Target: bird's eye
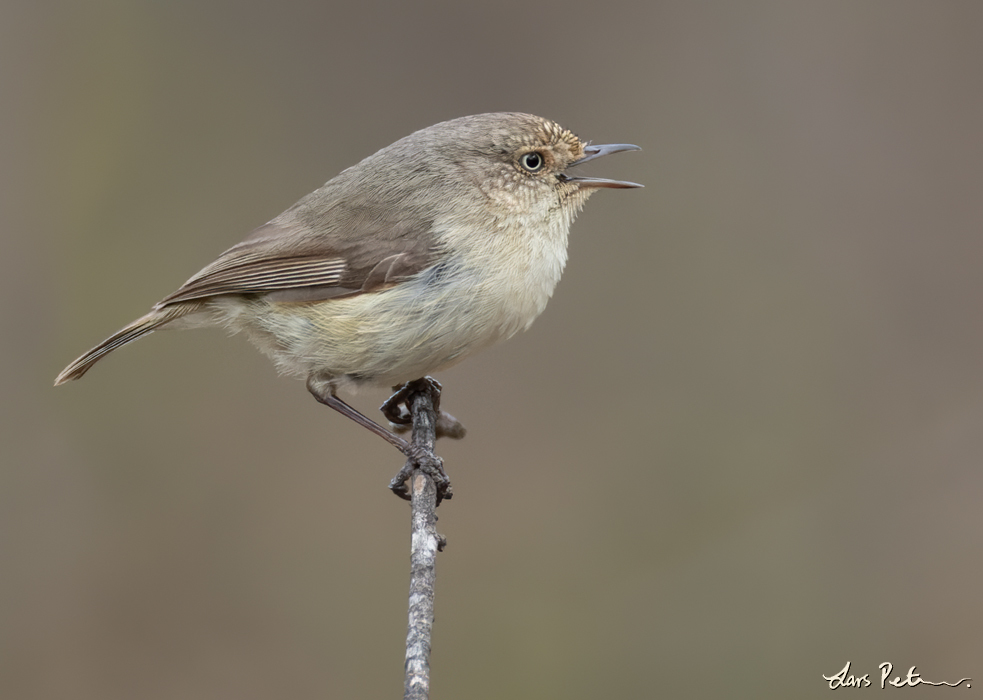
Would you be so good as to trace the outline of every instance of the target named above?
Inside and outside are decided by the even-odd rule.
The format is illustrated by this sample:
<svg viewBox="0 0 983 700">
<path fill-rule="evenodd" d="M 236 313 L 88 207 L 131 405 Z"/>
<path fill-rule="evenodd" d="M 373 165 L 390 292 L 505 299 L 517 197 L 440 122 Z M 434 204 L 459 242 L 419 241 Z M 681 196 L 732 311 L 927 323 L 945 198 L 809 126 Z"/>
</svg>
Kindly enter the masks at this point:
<svg viewBox="0 0 983 700">
<path fill-rule="evenodd" d="M 545 164 L 545 160 L 541 153 L 535 152 L 528 152 L 521 156 L 520 163 L 522 167 L 531 173 L 541 171 Z"/>
</svg>

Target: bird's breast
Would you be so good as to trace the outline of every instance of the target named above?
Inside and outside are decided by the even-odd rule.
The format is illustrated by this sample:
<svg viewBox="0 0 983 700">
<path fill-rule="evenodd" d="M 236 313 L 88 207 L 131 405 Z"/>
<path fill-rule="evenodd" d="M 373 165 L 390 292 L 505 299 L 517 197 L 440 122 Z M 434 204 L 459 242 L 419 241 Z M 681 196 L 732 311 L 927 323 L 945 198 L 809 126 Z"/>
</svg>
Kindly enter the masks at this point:
<svg viewBox="0 0 983 700">
<path fill-rule="evenodd" d="M 521 217 L 509 217 L 492 228 L 473 232 L 466 250 L 454 253 L 438 267 L 441 280 L 437 285 L 448 295 L 457 298 L 456 306 L 468 315 L 476 326 L 487 330 L 494 336 L 491 341 L 506 338 L 526 328 L 542 313 L 560 278 L 567 260 L 567 236 L 569 225 L 562 220 L 545 217 L 529 221 Z"/>
</svg>

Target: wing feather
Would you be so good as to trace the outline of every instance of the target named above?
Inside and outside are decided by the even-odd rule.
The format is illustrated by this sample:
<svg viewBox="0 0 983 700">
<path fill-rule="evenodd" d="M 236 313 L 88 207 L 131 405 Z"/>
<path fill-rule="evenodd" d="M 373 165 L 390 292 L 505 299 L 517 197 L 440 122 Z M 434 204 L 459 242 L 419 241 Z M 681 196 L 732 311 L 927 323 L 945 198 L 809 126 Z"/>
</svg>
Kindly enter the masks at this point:
<svg viewBox="0 0 983 700">
<path fill-rule="evenodd" d="M 157 308 L 219 295 L 236 294 L 272 294 L 276 300 L 301 299 L 311 301 L 373 291 L 389 286 L 430 266 L 437 256 L 430 243 L 432 222 L 423 219 L 411 226 L 404 222 L 389 221 L 385 216 L 348 218 L 343 231 L 322 230 L 316 221 L 306 221 L 300 217 L 279 218 L 260 228 L 191 278 L 180 288 L 157 304 Z"/>
</svg>

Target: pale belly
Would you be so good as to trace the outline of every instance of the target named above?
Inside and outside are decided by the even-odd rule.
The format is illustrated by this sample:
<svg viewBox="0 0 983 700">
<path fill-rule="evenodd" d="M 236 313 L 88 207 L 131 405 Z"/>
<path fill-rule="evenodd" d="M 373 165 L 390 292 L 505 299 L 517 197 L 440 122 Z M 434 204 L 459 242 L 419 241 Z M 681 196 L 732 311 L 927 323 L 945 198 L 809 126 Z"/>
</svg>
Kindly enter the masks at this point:
<svg viewBox="0 0 983 700">
<path fill-rule="evenodd" d="M 445 263 L 393 288 L 382 291 L 315 302 L 271 302 L 263 298 L 218 297 L 208 303 L 218 322 L 234 331 L 244 330 L 250 340 L 273 360 L 281 372 L 298 377 L 322 376 L 338 388 L 356 388 L 361 384 L 393 386 L 451 366 L 476 351 L 527 328 L 544 309 L 556 282 L 540 276 L 538 285 L 511 274 L 504 282 L 480 271 L 474 272 Z"/>
</svg>

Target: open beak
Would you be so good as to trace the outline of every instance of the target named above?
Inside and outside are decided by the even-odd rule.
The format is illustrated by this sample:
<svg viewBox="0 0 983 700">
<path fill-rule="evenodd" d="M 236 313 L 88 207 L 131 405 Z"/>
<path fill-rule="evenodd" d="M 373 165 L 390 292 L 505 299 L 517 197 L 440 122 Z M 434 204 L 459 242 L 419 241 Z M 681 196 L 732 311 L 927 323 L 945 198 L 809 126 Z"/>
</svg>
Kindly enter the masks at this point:
<svg viewBox="0 0 983 700">
<path fill-rule="evenodd" d="M 637 183 L 600 178 L 571 176 L 564 173 L 559 178 L 565 182 L 573 182 L 584 188 L 638 188 L 644 186 Z M 628 144 L 609 144 L 605 145 L 590 145 L 584 148 L 585 156 L 571 163 L 569 167 L 577 166 L 605 155 L 625 151 L 642 150 L 639 146 Z"/>
</svg>

